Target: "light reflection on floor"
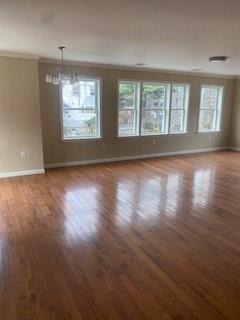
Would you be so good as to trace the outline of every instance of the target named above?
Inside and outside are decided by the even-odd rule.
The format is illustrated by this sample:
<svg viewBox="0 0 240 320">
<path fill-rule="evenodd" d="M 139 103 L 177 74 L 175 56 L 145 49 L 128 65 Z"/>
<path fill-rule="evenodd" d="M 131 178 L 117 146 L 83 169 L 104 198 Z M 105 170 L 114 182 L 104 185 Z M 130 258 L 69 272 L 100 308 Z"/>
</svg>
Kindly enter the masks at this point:
<svg viewBox="0 0 240 320">
<path fill-rule="evenodd" d="M 117 226 L 124 227 L 129 226 L 133 221 L 137 222 L 138 217 L 137 213 L 139 206 L 139 185 L 136 183 L 132 183 L 128 184 L 124 182 L 120 181 L 121 182 L 117 182 L 116 195 L 115 213 L 116 223 Z"/>
<path fill-rule="evenodd" d="M 129 184 L 122 182 L 118 182 L 116 191 L 117 195 L 116 197 L 117 201 L 116 206 L 116 225 L 125 227 L 139 222 L 154 223 L 154 221 L 158 219 L 161 214 L 170 215 L 170 216 L 174 215 L 178 212 L 181 194 L 182 180 L 181 174 L 172 174 L 166 177 L 155 179 L 153 178 L 145 179 L 134 184 Z"/>
<path fill-rule="evenodd" d="M 208 169 L 200 169 L 195 172 L 194 171 L 193 186 L 193 199 L 192 197 L 193 208 L 195 209 L 198 207 L 204 207 L 208 206 L 211 200 L 212 190 L 214 186 L 215 182 L 215 170 L 210 168 L 206 168 Z"/>
<path fill-rule="evenodd" d="M 66 239 L 69 239 L 74 242 L 80 240 L 87 240 L 92 237 L 94 237 L 97 231 L 97 227 L 99 218 L 98 207 L 98 196 L 97 189 L 89 188 L 85 188 L 81 187 L 71 191 L 66 191 L 64 199 L 64 208 L 63 210 L 65 215 L 64 226 L 64 231 Z M 78 209 L 76 211 L 76 205 Z"/>
<path fill-rule="evenodd" d="M 181 177 L 179 173 L 175 174 L 173 174 L 168 176 L 167 180 L 166 189 L 166 213 L 171 216 L 172 215 L 176 215 L 179 210 L 179 206 L 181 203 L 181 180 L 182 182 Z"/>
<path fill-rule="evenodd" d="M 181 196 L 183 192 L 184 184 L 184 176 L 180 173 L 173 173 L 163 177 L 149 178 L 139 179 L 135 181 L 131 181 L 127 179 L 123 179 L 112 185 L 111 192 L 111 199 L 116 199 L 108 203 L 108 195 L 104 194 L 104 188 L 99 182 L 94 186 L 88 187 L 81 186 L 65 192 L 64 201 L 64 210 L 65 218 L 64 227 L 65 237 L 74 240 L 86 240 L 97 235 L 98 224 L 103 223 L 98 220 L 103 219 L 102 212 L 99 212 L 99 208 L 105 203 L 106 210 L 112 212 L 116 226 L 122 228 L 130 228 L 143 222 L 151 225 L 158 222 L 161 215 L 172 217 L 176 216 L 181 210 L 181 205 L 183 200 Z M 193 208 L 201 207 L 209 205 L 210 200 L 209 195 L 214 183 L 215 171 L 210 168 L 205 169 L 200 169 L 195 172 L 193 177 L 192 196 L 192 200 Z"/>
</svg>

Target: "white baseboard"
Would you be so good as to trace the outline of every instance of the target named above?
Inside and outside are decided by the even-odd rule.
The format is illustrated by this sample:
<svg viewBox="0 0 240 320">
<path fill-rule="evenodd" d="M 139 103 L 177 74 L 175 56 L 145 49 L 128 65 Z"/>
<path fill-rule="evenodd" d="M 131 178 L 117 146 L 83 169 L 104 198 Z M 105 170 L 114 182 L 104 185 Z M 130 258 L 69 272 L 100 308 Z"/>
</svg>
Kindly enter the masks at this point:
<svg viewBox="0 0 240 320">
<path fill-rule="evenodd" d="M 240 148 L 234 147 L 229 147 L 228 149 L 233 151 L 237 151 L 240 152 Z"/>
<path fill-rule="evenodd" d="M 180 155 L 198 153 L 209 152 L 222 150 L 226 150 L 229 148 L 227 147 L 217 147 L 213 148 L 195 149 L 187 150 L 168 152 L 166 152 L 150 154 L 145 154 L 130 156 L 114 157 L 102 159 L 84 160 L 69 162 L 57 163 L 45 164 L 45 168 L 47 169 L 54 168 L 66 167 L 84 165 L 92 164 L 107 163 L 120 161 L 135 160 L 140 159 L 155 158 L 169 156 Z"/>
<path fill-rule="evenodd" d="M 21 176 L 32 175 L 45 173 L 45 169 L 36 169 L 32 170 L 18 171 L 12 172 L 8 172 L 0 173 L 0 178 L 4 178 L 13 177 Z"/>
</svg>

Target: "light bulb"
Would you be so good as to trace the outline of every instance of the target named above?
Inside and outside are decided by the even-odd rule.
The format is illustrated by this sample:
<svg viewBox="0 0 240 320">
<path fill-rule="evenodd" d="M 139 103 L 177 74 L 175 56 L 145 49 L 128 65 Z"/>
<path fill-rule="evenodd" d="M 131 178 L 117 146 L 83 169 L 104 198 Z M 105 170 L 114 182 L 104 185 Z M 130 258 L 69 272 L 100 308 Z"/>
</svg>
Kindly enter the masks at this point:
<svg viewBox="0 0 240 320">
<path fill-rule="evenodd" d="M 54 76 L 53 79 L 53 84 L 55 85 L 59 85 L 59 81 L 60 83 L 59 78 L 58 76 Z"/>
<path fill-rule="evenodd" d="M 51 74 L 47 74 L 45 79 L 46 83 L 52 83 L 53 82 L 53 78 Z"/>
</svg>

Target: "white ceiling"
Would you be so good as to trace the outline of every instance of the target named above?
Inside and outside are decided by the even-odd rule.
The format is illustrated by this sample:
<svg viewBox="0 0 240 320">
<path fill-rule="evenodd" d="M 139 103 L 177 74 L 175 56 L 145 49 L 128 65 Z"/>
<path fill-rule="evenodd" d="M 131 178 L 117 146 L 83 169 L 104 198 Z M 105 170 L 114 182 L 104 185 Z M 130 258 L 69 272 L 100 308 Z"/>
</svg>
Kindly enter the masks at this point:
<svg viewBox="0 0 240 320">
<path fill-rule="evenodd" d="M 205 73 L 216 73 L 228 75 L 240 75 L 240 0 L 234 0 L 95 0 L 0 0 L 0 51 L 4 51 L 35 55 L 45 58 L 59 58 L 59 53 L 56 47 L 60 45 L 67 45 L 66 59 L 75 61 L 133 66 L 137 63 L 147 63 L 147 68 L 154 68 L 185 71 L 192 71 L 192 69 L 200 69 Z M 207 58 L 212 55 L 226 55 L 232 57 L 227 63 L 209 63 Z"/>
</svg>

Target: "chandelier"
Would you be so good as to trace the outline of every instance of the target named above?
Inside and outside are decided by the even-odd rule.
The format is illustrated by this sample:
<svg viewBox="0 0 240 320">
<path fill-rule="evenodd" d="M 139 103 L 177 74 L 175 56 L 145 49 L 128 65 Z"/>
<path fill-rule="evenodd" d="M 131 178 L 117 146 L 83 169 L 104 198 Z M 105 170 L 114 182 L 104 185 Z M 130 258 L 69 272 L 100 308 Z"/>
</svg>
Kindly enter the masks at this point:
<svg viewBox="0 0 240 320">
<path fill-rule="evenodd" d="M 57 67 L 54 73 L 48 73 L 47 72 L 45 80 L 47 84 L 48 83 L 55 85 L 59 85 L 62 82 L 64 74 L 63 66 L 64 64 L 64 49 L 66 49 L 66 47 L 64 46 L 59 46 L 58 49 L 60 50 L 61 56 L 61 63 L 59 67 Z"/>
</svg>

